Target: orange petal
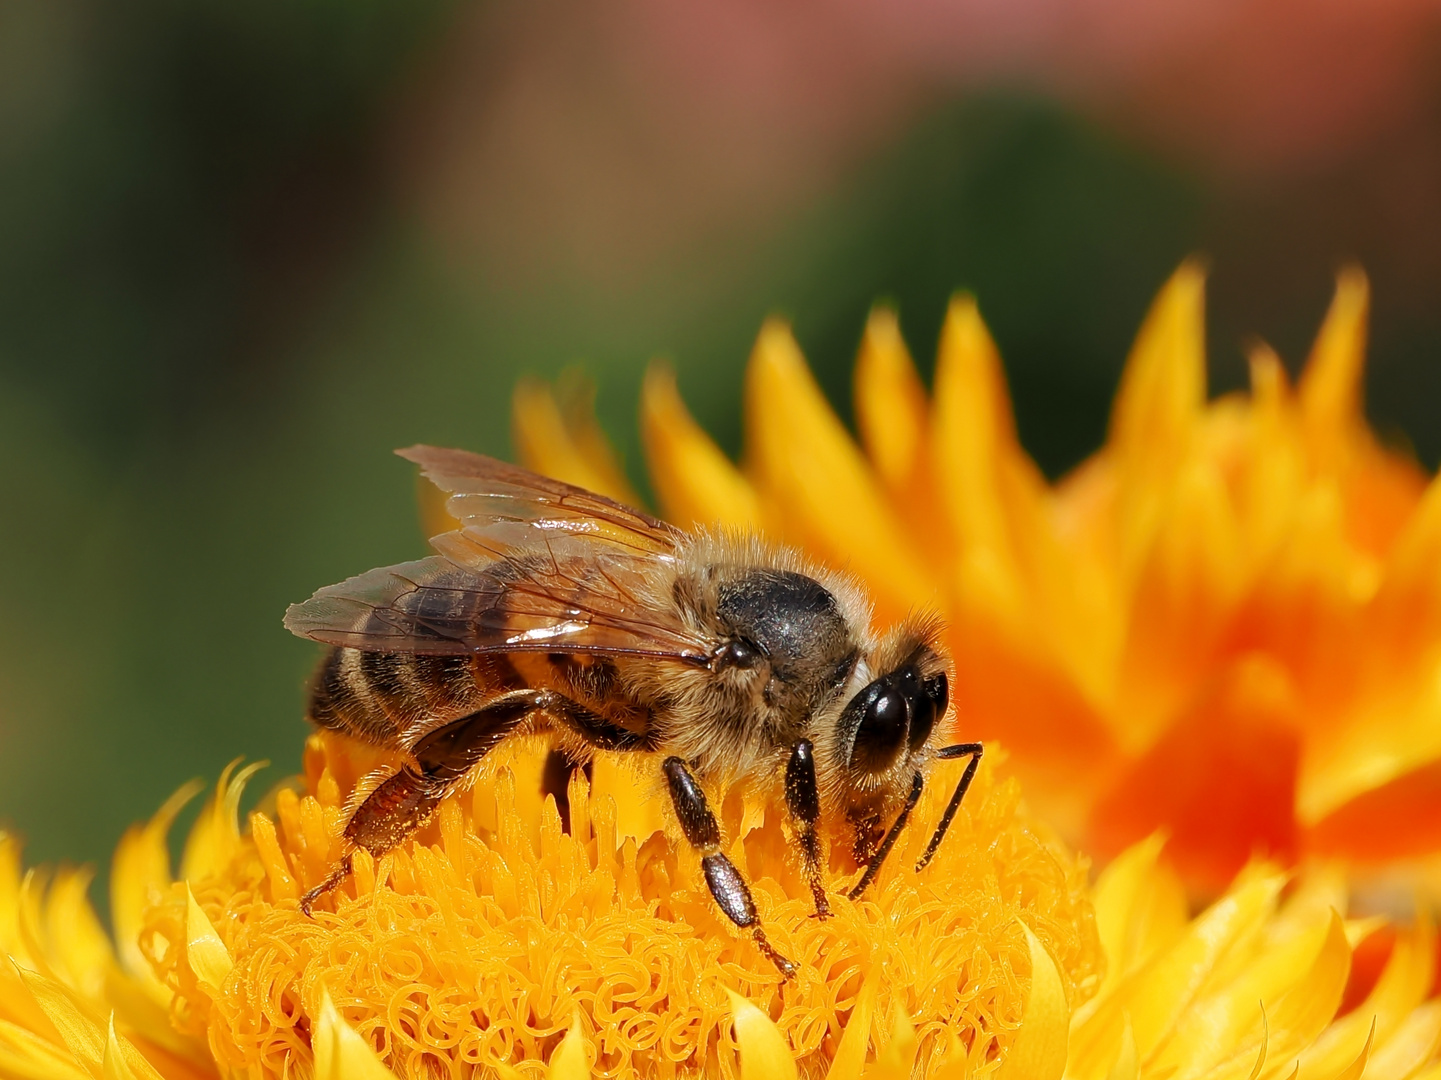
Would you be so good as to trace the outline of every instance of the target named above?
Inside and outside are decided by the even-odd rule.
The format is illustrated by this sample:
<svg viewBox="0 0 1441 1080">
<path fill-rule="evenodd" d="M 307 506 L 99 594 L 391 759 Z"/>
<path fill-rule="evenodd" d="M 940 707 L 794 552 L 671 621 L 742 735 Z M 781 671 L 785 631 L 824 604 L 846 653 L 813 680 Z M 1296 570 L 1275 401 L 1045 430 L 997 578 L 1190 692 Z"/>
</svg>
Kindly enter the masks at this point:
<svg viewBox="0 0 1441 1080">
<path fill-rule="evenodd" d="M 895 311 L 879 306 L 873 309 L 867 322 L 854 373 L 854 399 L 856 420 L 863 444 L 877 474 L 893 494 L 900 496 L 909 495 L 922 461 L 928 430 L 926 393 L 900 331 Z"/>
<path fill-rule="evenodd" d="M 1361 400 L 1370 289 L 1365 275 L 1357 266 L 1343 268 L 1338 275 L 1333 299 L 1299 382 L 1299 399 L 1304 423 L 1314 445 L 1323 455 L 1334 452 L 1341 438 L 1350 434 L 1351 427 L 1362 421 Z"/>
<path fill-rule="evenodd" d="M 1311 826 L 1302 833 L 1303 849 L 1320 855 L 1346 857 L 1361 863 L 1372 864 L 1433 854 L 1441 845 L 1441 762 L 1433 762 L 1350 798 L 1312 824 L 1306 816 L 1310 803 L 1298 799 L 1298 819 Z M 1391 767 L 1382 757 L 1373 762 L 1377 770 Z M 1365 774 L 1359 774 L 1355 781 L 1364 782 Z M 1431 713 L 1433 724 L 1441 713 Z"/>
<path fill-rule="evenodd" d="M 1258 850 L 1288 862 L 1298 846 L 1293 813 L 1295 773 L 1300 754 L 1298 706 L 1285 671 L 1260 656 L 1233 664 L 1210 693 L 1198 700 L 1147 752 L 1132 761 L 1118 783 L 1093 809 L 1091 838 L 1101 852 L 1116 852 L 1160 827 L 1171 835 L 1168 853 L 1185 877 L 1205 890 L 1220 891 Z"/>
<path fill-rule="evenodd" d="M 1132 598 L 1133 612 L 1121 666 L 1117 735 L 1134 752 L 1150 746 L 1214 662 L 1214 652 L 1227 620 L 1240 600 L 1244 584 L 1239 530 L 1234 507 L 1215 461 L 1195 458 L 1170 481 L 1170 489 L 1156 509 L 1149 543 L 1140 560 Z"/>
<path fill-rule="evenodd" d="M 872 587 L 881 620 L 895 619 L 918 607 L 934 607 L 941 597 L 860 451 L 830 407 L 808 369 L 786 324 L 770 319 L 760 333 L 746 373 L 747 467 L 762 493 L 772 519 L 778 522 L 784 539 L 801 544 L 828 563 L 853 570 Z"/>
<path fill-rule="evenodd" d="M 1113 408 L 1108 444 L 1126 459 L 1164 463 L 1185 449 L 1206 396 L 1204 317 L 1204 270 L 1196 259 L 1184 261 L 1162 288 L 1143 323 L 1128 359 Z"/>
<path fill-rule="evenodd" d="M 981 548 L 995 556 L 1009 573 L 1017 573 L 1013 523 L 1009 518 L 1007 501 L 1022 494 L 1008 490 L 1027 481 L 1032 496 L 1040 489 L 1039 478 L 1016 442 L 1013 414 L 998 351 L 983 322 L 973 297 L 962 295 L 951 301 L 938 350 L 933 426 L 935 469 L 942 499 L 961 549 Z"/>
<path fill-rule="evenodd" d="M 653 363 L 647 371 L 642 390 L 640 422 L 652 484 L 666 519 L 683 528 L 712 524 L 741 529 L 755 529 L 761 525 L 761 503 L 750 483 L 692 418 L 678 392 L 674 373 L 666 364 Z"/>
<path fill-rule="evenodd" d="M 532 470 L 607 496 L 632 506 L 639 505 L 640 500 L 627 481 L 612 448 L 595 420 L 592 407 L 593 389 L 573 375 L 564 409 L 549 385 L 538 380 L 528 379 L 517 384 L 512 401 L 512 434 L 521 462 Z"/>
</svg>

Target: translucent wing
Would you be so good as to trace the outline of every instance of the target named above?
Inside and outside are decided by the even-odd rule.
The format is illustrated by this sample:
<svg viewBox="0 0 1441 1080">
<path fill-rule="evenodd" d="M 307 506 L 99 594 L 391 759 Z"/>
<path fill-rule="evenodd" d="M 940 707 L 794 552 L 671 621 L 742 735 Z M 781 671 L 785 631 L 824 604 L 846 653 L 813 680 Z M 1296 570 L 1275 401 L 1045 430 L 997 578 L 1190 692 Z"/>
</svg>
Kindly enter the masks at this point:
<svg viewBox="0 0 1441 1080">
<path fill-rule="evenodd" d="M 446 510 L 461 522 L 466 540 L 491 550 L 498 556 L 514 551 L 546 550 L 560 557 L 573 552 L 586 556 L 606 547 L 637 554 L 673 554 L 685 534 L 666 523 L 593 492 L 557 481 L 490 457 L 458 450 L 414 446 L 397 453 L 421 466 L 423 475 L 449 496 Z"/>
<path fill-rule="evenodd" d="M 428 477 L 453 495 L 448 506 L 464 527 L 431 540 L 439 555 L 370 572 L 318 591 L 310 600 L 290 607 L 284 623 L 293 633 L 328 643 L 373 651 L 455 655 L 475 652 L 528 651 L 644 654 L 698 662 L 708 660 L 710 643 L 685 626 L 668 597 L 669 575 L 664 572 L 685 535 L 665 524 L 603 497 L 479 455 L 415 447 L 402 455 L 421 463 Z"/>
</svg>

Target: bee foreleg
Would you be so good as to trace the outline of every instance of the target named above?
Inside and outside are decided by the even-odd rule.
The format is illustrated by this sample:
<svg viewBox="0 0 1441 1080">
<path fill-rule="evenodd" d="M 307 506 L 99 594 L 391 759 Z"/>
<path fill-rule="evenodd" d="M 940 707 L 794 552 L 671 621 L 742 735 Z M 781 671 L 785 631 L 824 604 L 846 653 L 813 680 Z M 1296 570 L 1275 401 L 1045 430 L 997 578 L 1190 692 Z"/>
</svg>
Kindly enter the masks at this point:
<svg viewBox="0 0 1441 1080">
<path fill-rule="evenodd" d="M 970 759 L 942 816 L 930 841 L 915 867 L 917 873 L 930 862 L 948 829 L 973 779 L 983 752 L 983 744 L 977 742 L 944 747 L 937 752 L 938 758 L 949 759 L 970 755 Z"/>
<path fill-rule="evenodd" d="M 914 776 L 911 789 L 904 804 L 881 844 L 874 857 L 869 863 L 861 878 L 848 894 L 848 899 L 853 901 L 859 898 L 877 875 L 884 861 L 893 847 L 911 812 L 917 803 L 923 790 L 923 777 L 918 771 Z"/>
<path fill-rule="evenodd" d="M 831 916 L 822 878 L 820 862 L 820 845 L 816 827 L 820 812 L 820 802 L 811 740 L 801 739 L 794 746 L 786 768 L 785 791 L 787 806 L 792 818 L 801 854 L 803 871 L 814 897 L 817 918 L 824 919 Z"/>
<path fill-rule="evenodd" d="M 796 965 L 774 949 L 761 928 L 752 894 L 740 872 L 720 849 L 721 837 L 718 822 L 709 807 L 703 792 L 680 757 L 668 757 L 663 764 L 674 809 L 686 840 L 701 856 L 704 875 L 711 894 L 723 912 L 737 927 L 750 930 L 757 945 L 787 979 L 794 975 Z"/>
</svg>

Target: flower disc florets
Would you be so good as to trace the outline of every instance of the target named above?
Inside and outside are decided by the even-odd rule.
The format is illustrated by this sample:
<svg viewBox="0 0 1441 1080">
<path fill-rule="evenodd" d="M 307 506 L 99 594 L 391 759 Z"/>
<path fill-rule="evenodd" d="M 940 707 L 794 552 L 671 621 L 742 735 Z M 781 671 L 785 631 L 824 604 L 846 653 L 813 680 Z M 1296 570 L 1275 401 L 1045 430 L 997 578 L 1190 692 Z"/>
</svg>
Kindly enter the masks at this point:
<svg viewBox="0 0 1441 1080">
<path fill-rule="evenodd" d="M 729 855 L 751 880 L 770 940 L 800 966 L 789 983 L 720 913 L 704 886 L 697 858 L 657 825 L 656 804 L 625 764 L 601 763 L 592 786 L 580 772 L 570 778 L 566 818 L 542 788 L 544 746 L 504 747 L 471 792 L 449 800 L 418 838 L 376 861 L 359 851 L 352 879 L 307 919 L 296 900 L 339 859 L 346 800 L 357 781 L 378 764 L 373 751 L 319 735 L 308 746 L 306 792 L 280 791 L 272 814 L 259 813 L 227 864 L 189 886 L 175 886 L 148 914 L 141 944 L 175 994 L 171 1014 L 182 1028 L 207 1040 L 221 1067 L 246 1076 L 290 1076 L 311 1057 L 308 1021 L 327 992 L 346 1021 L 403 1077 L 466 1076 L 548 1060 L 578 1013 L 595 1076 L 652 1077 L 735 1074 L 731 989 L 756 1003 L 777 1022 L 804 1073 L 824 1074 L 862 998 L 872 1047 L 887 1045 L 897 1009 L 913 1022 L 927 1069 L 958 1041 L 973 1065 L 996 1059 L 1020 1023 L 1032 966 L 1027 927 L 1052 957 L 1072 1005 L 1086 999 L 1099 983 L 1101 961 L 1083 863 L 1060 850 L 1025 812 L 1016 785 L 983 768 L 938 856 L 921 876 L 910 869 L 928 837 L 923 827 L 906 833 L 871 892 L 855 904 L 840 895 L 857 874 L 837 853 L 832 865 L 832 919 L 818 921 L 776 810 L 733 792 L 723 801 Z M 195 970 L 193 940 L 207 921 L 232 964 L 222 975 Z M 916 819 L 936 821 L 962 762 L 939 765 Z"/>
</svg>

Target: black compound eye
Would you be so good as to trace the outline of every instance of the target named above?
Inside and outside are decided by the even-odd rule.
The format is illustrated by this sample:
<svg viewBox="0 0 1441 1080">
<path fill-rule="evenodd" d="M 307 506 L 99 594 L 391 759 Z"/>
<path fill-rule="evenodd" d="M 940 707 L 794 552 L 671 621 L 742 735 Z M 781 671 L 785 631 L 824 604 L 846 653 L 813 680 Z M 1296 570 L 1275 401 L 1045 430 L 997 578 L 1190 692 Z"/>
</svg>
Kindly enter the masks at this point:
<svg viewBox="0 0 1441 1080">
<path fill-rule="evenodd" d="M 912 717 L 909 744 L 913 751 L 919 749 L 929 737 L 936 723 L 944 714 L 948 706 L 948 677 L 944 672 L 920 683 L 911 699 Z"/>
<path fill-rule="evenodd" d="M 907 699 L 900 691 L 887 685 L 880 685 L 867 703 L 857 729 L 850 760 L 852 767 L 867 773 L 880 773 L 891 767 L 905 744 L 909 724 Z"/>
<path fill-rule="evenodd" d="M 733 667 L 741 669 L 749 669 L 758 666 L 764 658 L 764 652 L 755 644 L 742 638 L 736 638 L 727 642 L 714 654 L 716 667 Z"/>
</svg>

